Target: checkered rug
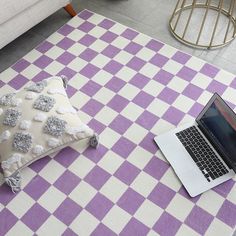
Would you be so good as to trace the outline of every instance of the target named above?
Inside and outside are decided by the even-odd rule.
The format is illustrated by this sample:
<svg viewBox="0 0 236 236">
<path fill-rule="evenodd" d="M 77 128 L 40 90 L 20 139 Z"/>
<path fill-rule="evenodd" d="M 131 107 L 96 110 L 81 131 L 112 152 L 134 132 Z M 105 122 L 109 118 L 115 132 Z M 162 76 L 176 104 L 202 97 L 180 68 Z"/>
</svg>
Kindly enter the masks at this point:
<svg viewBox="0 0 236 236">
<path fill-rule="evenodd" d="M 50 157 L 43 158 L 22 171 L 23 190 L 16 195 L 12 194 L 6 184 L 0 185 L 0 235 L 83 235 L 95 235 L 99 236 L 118 235 L 136 236 L 175 235 L 185 236 L 200 235 L 217 235 L 224 236 L 232 234 L 236 224 L 236 179 L 229 181 L 195 198 L 190 198 L 167 162 L 153 142 L 153 137 L 182 123 L 193 120 L 216 90 L 235 110 L 236 100 L 236 81 L 235 76 L 171 47 L 97 14 L 84 10 L 41 44 L 0 75 L 0 92 L 14 91 L 23 87 L 31 80 L 39 81 L 51 75 L 64 74 L 69 78 L 68 94 L 73 105 L 79 110 L 79 114 L 83 121 L 100 134 L 101 145 L 98 149 L 84 149 L 82 144 L 73 145 Z"/>
</svg>

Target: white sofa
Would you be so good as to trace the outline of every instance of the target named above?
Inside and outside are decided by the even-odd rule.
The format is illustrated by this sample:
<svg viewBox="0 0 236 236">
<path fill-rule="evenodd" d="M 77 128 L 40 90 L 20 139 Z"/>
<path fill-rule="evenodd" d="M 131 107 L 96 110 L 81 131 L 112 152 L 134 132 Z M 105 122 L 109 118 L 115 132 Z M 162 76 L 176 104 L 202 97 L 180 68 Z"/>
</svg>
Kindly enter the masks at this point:
<svg viewBox="0 0 236 236">
<path fill-rule="evenodd" d="M 41 21 L 59 9 L 65 6 L 70 3 L 70 0 L 0 0 L 1 7 L 0 8 L 0 49 L 19 36 Z"/>
</svg>

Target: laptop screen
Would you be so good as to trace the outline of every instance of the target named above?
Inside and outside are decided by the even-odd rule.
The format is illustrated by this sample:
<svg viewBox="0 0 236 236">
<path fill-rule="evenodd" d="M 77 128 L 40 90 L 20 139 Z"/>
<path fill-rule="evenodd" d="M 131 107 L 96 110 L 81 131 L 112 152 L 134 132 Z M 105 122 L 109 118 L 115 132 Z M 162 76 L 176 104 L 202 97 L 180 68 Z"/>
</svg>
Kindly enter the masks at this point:
<svg viewBox="0 0 236 236">
<path fill-rule="evenodd" d="M 215 99 L 209 104 L 207 109 L 198 120 L 199 126 L 200 124 L 213 140 L 218 147 L 222 150 L 224 154 L 226 154 L 228 160 L 230 159 L 231 164 L 236 165 L 236 115 L 219 96 L 220 95 L 215 95 Z"/>
</svg>

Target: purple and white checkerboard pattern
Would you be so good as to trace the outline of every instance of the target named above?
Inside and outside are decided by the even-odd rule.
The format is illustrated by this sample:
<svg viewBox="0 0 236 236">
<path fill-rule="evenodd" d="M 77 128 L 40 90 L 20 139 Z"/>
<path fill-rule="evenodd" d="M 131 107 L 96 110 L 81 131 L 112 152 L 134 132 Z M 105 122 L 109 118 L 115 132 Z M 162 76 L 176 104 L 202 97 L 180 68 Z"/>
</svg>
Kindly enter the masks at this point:
<svg viewBox="0 0 236 236">
<path fill-rule="evenodd" d="M 22 87 L 31 80 L 38 81 L 51 75 L 64 74 L 69 78 L 68 94 L 73 105 L 77 108 L 83 121 L 100 134 L 101 145 L 97 150 L 85 149 L 79 144 L 68 147 L 51 157 L 44 158 L 22 171 L 23 179 L 23 190 L 14 196 L 6 185 L 0 185 L 0 235 L 60 235 L 168 235 L 231 235 L 236 225 L 236 189 L 235 178 L 195 198 L 190 198 L 153 141 L 154 136 L 177 125 L 194 119 L 215 90 L 235 109 L 236 93 L 236 80 L 233 75 L 186 54 L 104 17 L 85 10 L 71 20 L 64 26 L 11 67 L 0 75 L 0 92 L 13 91 Z"/>
</svg>

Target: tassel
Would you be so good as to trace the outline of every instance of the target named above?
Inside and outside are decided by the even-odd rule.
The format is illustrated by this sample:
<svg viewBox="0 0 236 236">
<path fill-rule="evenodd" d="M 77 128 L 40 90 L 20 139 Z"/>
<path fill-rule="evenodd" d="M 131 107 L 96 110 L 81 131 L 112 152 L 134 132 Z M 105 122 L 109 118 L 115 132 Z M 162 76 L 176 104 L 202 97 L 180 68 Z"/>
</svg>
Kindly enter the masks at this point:
<svg viewBox="0 0 236 236">
<path fill-rule="evenodd" d="M 15 172 L 12 176 L 8 177 L 5 178 L 5 180 L 6 184 L 10 186 L 13 193 L 15 193 L 21 190 L 21 176 L 18 170 L 17 172 Z"/>
<path fill-rule="evenodd" d="M 61 79 L 62 79 L 64 88 L 66 89 L 67 87 L 68 82 L 68 78 L 64 75 L 60 75 Z"/>
<path fill-rule="evenodd" d="M 94 135 L 90 138 L 89 143 L 90 146 L 94 148 L 97 148 L 99 144 L 99 138 L 98 134 L 94 133 Z"/>
</svg>

